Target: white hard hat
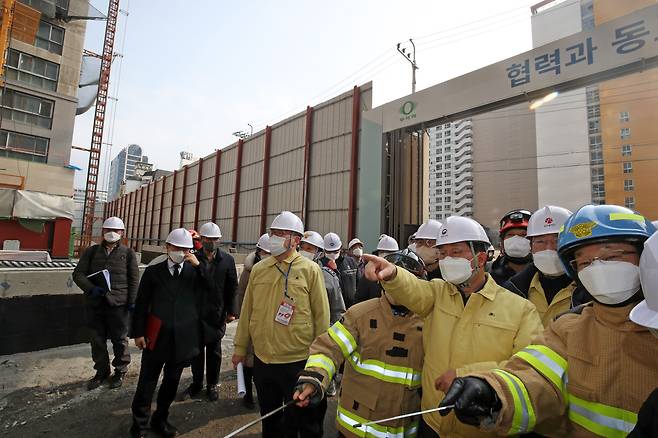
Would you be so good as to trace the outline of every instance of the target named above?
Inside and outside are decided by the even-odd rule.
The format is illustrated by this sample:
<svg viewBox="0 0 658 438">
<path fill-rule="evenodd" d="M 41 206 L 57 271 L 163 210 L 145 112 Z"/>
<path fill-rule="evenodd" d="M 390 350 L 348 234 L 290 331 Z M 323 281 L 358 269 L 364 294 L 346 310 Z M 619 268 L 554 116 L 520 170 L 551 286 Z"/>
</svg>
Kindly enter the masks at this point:
<svg viewBox="0 0 658 438">
<path fill-rule="evenodd" d="M 342 246 L 341 238 L 335 233 L 331 232 L 324 235 L 324 251 L 332 252 L 340 250 Z"/>
<path fill-rule="evenodd" d="M 270 253 L 269 246 L 269 234 L 265 233 L 265 234 L 261 235 L 258 241 L 256 247 L 268 253 Z"/>
<path fill-rule="evenodd" d="M 348 249 L 350 249 L 354 246 L 358 244 L 362 245 L 363 247 L 363 242 L 359 239 L 357 238 L 355 238 L 351 240 L 348 245 Z"/>
<path fill-rule="evenodd" d="M 209 222 L 202 225 L 199 230 L 199 235 L 203 237 L 212 238 L 221 238 L 222 236 L 221 231 L 218 225 L 212 222 Z"/>
<path fill-rule="evenodd" d="M 428 239 L 433 240 L 437 239 L 442 223 L 434 219 L 430 219 L 421 225 L 418 229 L 413 238 L 416 239 Z"/>
<path fill-rule="evenodd" d="M 644 249 L 641 255 L 639 265 L 641 286 L 645 299 L 633 308 L 630 314 L 630 319 L 637 324 L 654 329 L 658 329 L 658 233 L 654 233 L 651 237 L 644 242 Z"/>
<path fill-rule="evenodd" d="M 534 212 L 530 218 L 528 224 L 527 233 L 527 237 L 533 237 L 548 234 L 557 234 L 568 218 L 572 215 L 571 211 L 561 207 L 548 205 Z"/>
<path fill-rule="evenodd" d="M 652 221 L 652 223 L 654 226 L 654 227 L 658 228 L 658 220 L 654 221 Z"/>
<path fill-rule="evenodd" d="M 318 232 L 312 231 L 306 231 L 300 242 L 305 242 L 310 244 L 320 249 L 324 249 L 324 241 L 322 237 Z"/>
<path fill-rule="evenodd" d="M 178 228 L 171 231 L 166 239 L 166 243 L 179 247 L 184 248 L 193 248 L 193 241 L 191 233 L 187 229 L 183 228 Z"/>
<path fill-rule="evenodd" d="M 304 233 L 304 227 L 302 222 L 300 218 L 294 214 L 288 211 L 282 211 L 272 222 L 270 229 L 284 230 L 291 231 L 303 235 Z"/>
<path fill-rule="evenodd" d="M 399 251 L 399 247 L 398 243 L 394 238 L 389 236 L 385 234 L 382 234 L 379 241 L 376 249 L 379 251 L 390 251 L 392 252 Z"/>
<path fill-rule="evenodd" d="M 449 216 L 441 226 L 437 240 L 436 246 L 461 242 L 468 242 L 472 241 L 479 242 L 483 242 L 489 245 L 491 244 L 487 235 L 481 224 L 471 218 L 458 216 Z"/>
<path fill-rule="evenodd" d="M 103 223 L 102 228 L 105 229 L 125 230 L 125 226 L 124 223 L 120 218 L 116 217 L 108 217 Z"/>
</svg>

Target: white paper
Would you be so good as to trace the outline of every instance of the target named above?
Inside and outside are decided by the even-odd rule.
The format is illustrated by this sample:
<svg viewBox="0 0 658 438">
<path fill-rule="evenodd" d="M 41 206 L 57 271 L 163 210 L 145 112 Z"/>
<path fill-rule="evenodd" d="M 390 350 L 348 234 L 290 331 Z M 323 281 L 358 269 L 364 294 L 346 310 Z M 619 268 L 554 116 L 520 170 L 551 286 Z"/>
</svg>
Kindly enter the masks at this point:
<svg viewBox="0 0 658 438">
<path fill-rule="evenodd" d="M 95 273 L 91 274 L 87 276 L 88 278 L 98 274 L 98 273 L 102 273 L 106 281 L 107 289 L 109 292 L 111 289 L 110 275 L 109 270 L 105 269 L 101 270 L 103 271 L 99 271 Z"/>
<path fill-rule="evenodd" d="M 244 377 L 243 364 L 241 361 L 237 366 L 237 390 L 238 396 L 244 396 L 246 393 L 245 382 Z"/>
</svg>

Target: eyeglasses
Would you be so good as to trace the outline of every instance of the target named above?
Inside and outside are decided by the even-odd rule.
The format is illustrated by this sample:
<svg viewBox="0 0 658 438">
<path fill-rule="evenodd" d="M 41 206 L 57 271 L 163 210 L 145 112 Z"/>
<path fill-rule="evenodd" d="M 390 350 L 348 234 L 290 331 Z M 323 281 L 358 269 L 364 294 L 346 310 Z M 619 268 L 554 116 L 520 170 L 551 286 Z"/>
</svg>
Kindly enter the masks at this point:
<svg viewBox="0 0 658 438">
<path fill-rule="evenodd" d="M 569 263 L 572 269 L 579 271 L 591 265 L 593 261 L 597 260 L 604 261 L 624 261 L 628 257 L 633 255 L 637 257 L 638 253 L 634 251 L 625 250 L 621 249 L 615 250 L 605 249 L 600 252 L 600 255 L 592 258 L 576 258 L 570 261 Z"/>
<path fill-rule="evenodd" d="M 556 235 L 550 236 L 545 236 L 533 237 L 531 241 L 533 245 L 540 246 L 556 246 L 558 241 L 557 233 Z"/>
<path fill-rule="evenodd" d="M 417 246 L 421 247 L 425 247 L 432 248 L 436 245 L 436 240 L 426 239 L 417 239 L 413 241 L 415 242 Z"/>
</svg>

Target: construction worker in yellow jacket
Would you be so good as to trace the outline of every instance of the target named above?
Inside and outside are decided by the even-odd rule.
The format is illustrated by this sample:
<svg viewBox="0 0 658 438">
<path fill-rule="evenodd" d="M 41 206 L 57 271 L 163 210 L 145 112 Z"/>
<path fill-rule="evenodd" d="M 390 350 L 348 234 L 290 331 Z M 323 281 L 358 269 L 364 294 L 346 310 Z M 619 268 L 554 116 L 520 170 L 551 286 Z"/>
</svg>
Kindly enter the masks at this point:
<svg viewBox="0 0 658 438">
<path fill-rule="evenodd" d="M 571 308 L 591 301 L 591 297 L 581 285 L 577 285 L 575 281 L 567 275 L 557 253 L 558 232 L 565 222 L 571 216 L 572 212 L 562 207 L 548 205 L 534 212 L 528 222 L 527 234 L 526 238 L 530 241 L 532 257 L 532 263 L 528 264 L 522 271 L 513 276 L 503 284 L 505 288 L 527 299 L 535 305 L 545 327 L 558 316 L 566 312 Z"/>
<path fill-rule="evenodd" d="M 524 348 L 542 329 L 540 318 L 533 304 L 501 287 L 484 271 L 490 242 L 482 226 L 470 218 L 453 216 L 448 218 L 441 227 L 437 239 L 442 280 L 423 281 L 379 257 L 367 256 L 368 263 L 365 274 L 368 278 L 380 280 L 384 290 L 398 302 L 425 319 L 423 334 L 425 357 L 422 375 L 422 409 L 436 408 L 454 379 L 473 371 L 494 369 L 516 352 Z M 452 415 L 442 418 L 438 413 L 424 414 L 420 427 L 420 436 L 463 437 L 482 437 L 482 432 L 471 426 L 462 424 Z"/>
<path fill-rule="evenodd" d="M 324 334 L 318 337 L 310 347 L 310 355 L 304 371 L 300 374 L 294 398 L 299 399 L 298 406 L 305 407 L 322 399 L 326 393 L 332 378 L 342 363 L 346 362 L 336 420 L 339 436 L 354 437 L 377 437 L 381 436 L 400 437 L 415 436 L 418 429 L 418 417 L 414 417 L 354 428 L 357 423 L 363 423 L 418 411 L 420 404 L 421 373 L 423 358 L 422 333 L 422 319 L 397 303 L 390 295 L 385 293 L 378 297 L 354 305 Z M 421 258 L 409 249 L 388 255 L 387 260 L 410 271 L 417 276 L 424 275 L 424 265 Z"/>
<path fill-rule="evenodd" d="M 329 328 L 329 306 L 322 272 L 317 264 L 301 256 L 296 250 L 304 232 L 302 220 L 291 212 L 285 211 L 275 217 L 270 227 L 269 250 L 272 256 L 253 265 L 246 291 L 234 340 L 234 354 L 232 360 L 234 366 L 245 362 L 248 345 L 253 344 L 254 356 L 254 382 L 256 386 L 261 416 L 266 414 L 291 400 L 298 373 L 303 370 L 308 356 L 309 347 L 315 338 Z M 263 438 L 275 438 L 290 436 L 321 437 L 326 406 L 325 402 L 303 412 L 294 406 L 269 417 L 263 421 Z"/>
<path fill-rule="evenodd" d="M 630 311 L 643 298 L 638 265 L 644 242 L 655 230 L 654 226 L 642 216 L 624 207 L 608 205 L 588 205 L 581 208 L 569 218 L 559 236 L 558 252 L 567 272 L 585 287 L 593 297 L 595 303 L 583 309 L 581 314 L 571 313 L 556 319 L 534 343 L 514 355 L 504 367 L 484 373 L 477 373 L 455 380 L 441 406 L 455 405 L 456 416 L 462 421 L 504 434 L 519 434 L 534 430 L 543 435 L 566 437 L 625 437 L 635 426 L 640 407 L 658 383 L 658 344 L 648 329 L 629 320 Z"/>
</svg>

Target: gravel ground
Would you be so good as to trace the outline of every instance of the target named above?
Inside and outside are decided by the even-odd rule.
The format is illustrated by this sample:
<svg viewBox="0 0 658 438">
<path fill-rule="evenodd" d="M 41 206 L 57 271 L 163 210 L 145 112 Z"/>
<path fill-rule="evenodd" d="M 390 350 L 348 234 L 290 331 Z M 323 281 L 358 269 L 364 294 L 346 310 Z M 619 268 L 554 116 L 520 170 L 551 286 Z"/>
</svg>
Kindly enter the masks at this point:
<svg viewBox="0 0 658 438">
<path fill-rule="evenodd" d="M 86 381 L 94 374 L 89 345 L 80 344 L 72 346 L 0 357 L 0 436 L 13 437 L 126 437 L 131 423 L 130 405 L 137 381 L 139 370 L 139 351 L 133 347 L 131 351 L 133 360 L 122 388 L 111 391 L 106 385 L 92 391 L 86 391 Z M 228 325 L 227 334 L 223 341 L 223 355 L 220 392 L 220 399 L 214 403 L 204 399 L 175 402 L 171 410 L 170 421 L 179 429 L 181 437 L 221 437 L 258 417 L 258 411 L 245 409 L 237 396 L 235 374 L 231 367 L 232 341 L 237 322 Z M 325 436 L 336 436 L 334 424 L 336 400 L 330 399 L 328 412 L 325 418 Z M 188 367 L 184 372 L 179 387 L 179 393 L 191 382 L 191 373 Z M 242 433 L 242 437 L 260 437 L 260 424 Z"/>
</svg>

